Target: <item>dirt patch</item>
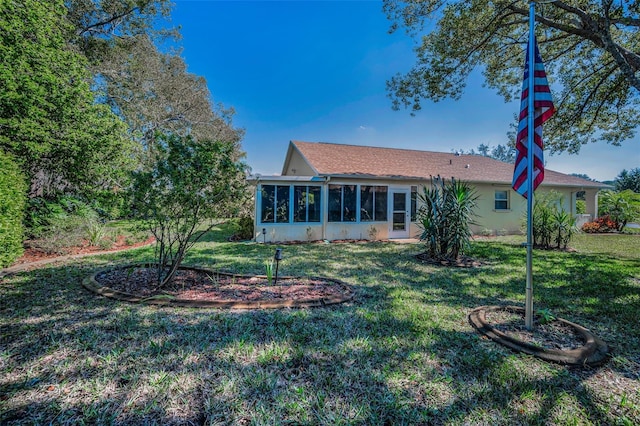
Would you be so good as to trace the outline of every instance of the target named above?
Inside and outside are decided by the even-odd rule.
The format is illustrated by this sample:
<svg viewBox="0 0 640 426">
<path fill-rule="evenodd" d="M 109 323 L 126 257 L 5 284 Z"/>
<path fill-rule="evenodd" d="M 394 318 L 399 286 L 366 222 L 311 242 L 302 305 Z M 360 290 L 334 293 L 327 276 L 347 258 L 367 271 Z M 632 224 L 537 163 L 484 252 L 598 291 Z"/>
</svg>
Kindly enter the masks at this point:
<svg viewBox="0 0 640 426">
<path fill-rule="evenodd" d="M 455 259 L 440 258 L 436 257 L 437 258 L 432 257 L 427 253 L 421 253 L 416 255 L 415 254 L 415 258 L 421 261 L 432 265 L 439 266 L 455 267 L 468 268 L 479 267 L 483 264 L 479 261 L 470 257 L 462 255 Z"/>
</svg>

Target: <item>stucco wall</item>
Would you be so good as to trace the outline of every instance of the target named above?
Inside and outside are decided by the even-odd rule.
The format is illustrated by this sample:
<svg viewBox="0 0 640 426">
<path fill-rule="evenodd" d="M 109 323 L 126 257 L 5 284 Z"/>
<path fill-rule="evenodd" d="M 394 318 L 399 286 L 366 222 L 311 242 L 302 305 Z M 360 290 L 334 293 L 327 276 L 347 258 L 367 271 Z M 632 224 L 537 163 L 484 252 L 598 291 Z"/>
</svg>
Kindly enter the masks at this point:
<svg viewBox="0 0 640 426">
<path fill-rule="evenodd" d="M 286 164 L 287 170 L 283 170 L 283 175 L 292 176 L 312 176 L 316 174 L 316 173 L 308 164 L 299 153 L 297 150 L 293 150 L 287 166 Z"/>
</svg>

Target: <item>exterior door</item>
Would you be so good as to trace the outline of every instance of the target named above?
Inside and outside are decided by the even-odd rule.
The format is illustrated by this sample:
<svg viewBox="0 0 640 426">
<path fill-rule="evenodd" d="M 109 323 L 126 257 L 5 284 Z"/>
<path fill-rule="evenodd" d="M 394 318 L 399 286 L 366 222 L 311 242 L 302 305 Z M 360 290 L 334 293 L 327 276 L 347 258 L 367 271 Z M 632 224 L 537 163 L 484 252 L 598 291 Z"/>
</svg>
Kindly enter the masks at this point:
<svg viewBox="0 0 640 426">
<path fill-rule="evenodd" d="M 410 190 L 405 190 L 391 189 L 390 205 L 391 215 L 390 213 L 391 224 L 390 222 L 389 238 L 409 238 L 410 224 Z"/>
</svg>

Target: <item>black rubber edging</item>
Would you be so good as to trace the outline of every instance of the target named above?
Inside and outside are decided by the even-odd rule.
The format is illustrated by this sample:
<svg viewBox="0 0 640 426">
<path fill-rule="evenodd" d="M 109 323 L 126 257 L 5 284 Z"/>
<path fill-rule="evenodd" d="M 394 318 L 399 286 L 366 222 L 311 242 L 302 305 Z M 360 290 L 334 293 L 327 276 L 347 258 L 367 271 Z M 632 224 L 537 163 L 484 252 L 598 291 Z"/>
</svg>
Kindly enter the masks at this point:
<svg viewBox="0 0 640 426">
<path fill-rule="evenodd" d="M 504 310 L 524 314 L 526 309 L 516 306 L 481 306 L 471 311 L 468 317 L 470 324 L 480 333 L 488 337 L 492 340 L 513 350 L 531 355 L 544 360 L 561 364 L 575 366 L 597 366 L 606 362 L 609 357 L 609 349 L 606 343 L 596 336 L 589 330 L 577 324 L 560 318 L 556 320 L 574 329 L 584 341 L 584 345 L 579 348 L 568 350 L 549 349 L 530 344 L 511 337 L 492 327 L 486 320 L 485 312 Z"/>
<path fill-rule="evenodd" d="M 340 286 L 343 292 L 344 296 L 329 297 L 303 300 L 253 301 L 243 301 L 225 300 L 211 301 L 165 298 L 152 296 L 148 297 L 141 297 L 109 288 L 99 284 L 95 277 L 100 273 L 115 268 L 104 268 L 83 279 L 82 284 L 87 290 L 109 298 L 132 303 L 144 303 L 153 305 L 202 308 L 219 308 L 248 310 L 253 309 L 273 309 L 318 307 L 342 303 L 352 300 L 354 295 L 350 285 L 339 280 L 325 277 L 309 277 L 313 279 L 320 279 L 335 283 Z M 256 275 L 230 274 L 203 267 L 191 266 L 180 266 L 178 269 L 200 271 L 220 275 L 241 278 L 250 278 Z M 143 263 L 124 265 L 117 268 L 142 267 L 149 267 L 153 264 Z M 281 279 L 293 279 L 302 277 L 284 276 Z"/>
</svg>

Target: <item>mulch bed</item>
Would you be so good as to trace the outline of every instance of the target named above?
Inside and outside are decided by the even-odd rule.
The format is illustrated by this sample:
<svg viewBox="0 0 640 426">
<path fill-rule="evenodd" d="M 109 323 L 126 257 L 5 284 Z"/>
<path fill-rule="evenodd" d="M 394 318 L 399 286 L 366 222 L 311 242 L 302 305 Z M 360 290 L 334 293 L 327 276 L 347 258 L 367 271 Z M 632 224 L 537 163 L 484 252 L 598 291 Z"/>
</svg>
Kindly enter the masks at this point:
<svg viewBox="0 0 640 426">
<path fill-rule="evenodd" d="M 262 276 L 244 276 L 218 273 L 204 270 L 187 268 L 178 270 L 174 280 L 169 284 L 160 290 L 156 290 L 157 282 L 157 272 L 155 268 L 144 266 L 134 266 L 103 271 L 95 275 L 96 283 L 114 290 L 144 298 L 161 295 L 167 295 L 180 300 L 207 301 L 237 301 L 242 302 L 287 300 L 306 301 L 314 300 L 344 298 L 349 292 L 346 286 L 326 278 L 279 277 L 276 285 L 268 282 L 267 278 Z"/>
<path fill-rule="evenodd" d="M 507 310 L 497 310 L 495 311 L 487 311 L 485 315 L 486 321 L 494 328 L 511 337 L 524 342 L 549 349 L 568 350 L 579 348 L 585 343 L 580 335 L 571 327 L 564 323 L 554 320 L 540 324 L 540 318 L 534 318 L 534 322 L 532 330 L 526 330 L 524 316 L 520 313 Z"/>
<path fill-rule="evenodd" d="M 524 325 L 525 308 L 512 306 L 482 306 L 472 310 L 468 317 L 470 324 L 482 335 L 500 344 L 518 352 L 522 352 L 550 362 L 580 367 L 603 365 L 611 357 L 608 345 L 589 330 L 579 325 L 560 318 L 548 318 L 548 322 L 535 317 L 534 325 L 531 330 L 527 330 Z"/>
<path fill-rule="evenodd" d="M 106 249 L 103 247 L 92 245 L 86 240 L 77 246 L 65 247 L 59 253 L 51 252 L 46 252 L 36 247 L 31 247 L 37 245 L 30 241 L 25 241 L 25 249 L 23 255 L 14 262 L 13 266 L 17 265 L 26 264 L 49 259 L 54 259 L 63 256 L 74 256 L 86 254 L 99 254 L 102 252 L 107 252 L 125 250 L 139 247 L 151 244 L 156 240 L 153 236 L 144 241 L 137 242 L 129 245 L 125 236 L 121 234 L 110 247 Z"/>
</svg>

